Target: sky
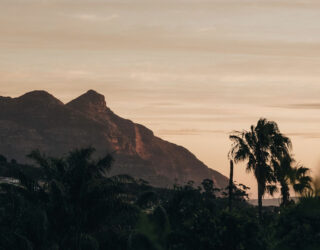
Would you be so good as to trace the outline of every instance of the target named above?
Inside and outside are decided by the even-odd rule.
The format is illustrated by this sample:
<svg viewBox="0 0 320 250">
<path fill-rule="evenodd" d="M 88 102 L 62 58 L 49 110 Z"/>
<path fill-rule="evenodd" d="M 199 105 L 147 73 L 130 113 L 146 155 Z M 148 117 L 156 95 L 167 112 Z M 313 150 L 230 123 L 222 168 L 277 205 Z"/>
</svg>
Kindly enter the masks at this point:
<svg viewBox="0 0 320 250">
<path fill-rule="evenodd" d="M 64 102 L 68 102 L 89 89 L 93 89 L 105 95 L 108 106 L 119 115 L 149 127 L 157 136 L 186 147 L 208 166 L 228 176 L 229 170 L 227 155 L 231 145 L 228 136 L 233 130 L 247 129 L 261 117 L 276 121 L 281 131 L 292 139 L 294 155 L 298 162 L 310 168 L 314 175 L 320 168 L 320 7 L 320 1 L 316 0 L 76 0 L 0 0 L 0 95 L 16 97 L 30 90 L 41 89 L 48 91 Z M 247 174 L 242 163 L 235 166 L 235 179 L 239 182 L 250 186 L 252 198 L 256 196 L 256 185 L 252 174 Z"/>
</svg>

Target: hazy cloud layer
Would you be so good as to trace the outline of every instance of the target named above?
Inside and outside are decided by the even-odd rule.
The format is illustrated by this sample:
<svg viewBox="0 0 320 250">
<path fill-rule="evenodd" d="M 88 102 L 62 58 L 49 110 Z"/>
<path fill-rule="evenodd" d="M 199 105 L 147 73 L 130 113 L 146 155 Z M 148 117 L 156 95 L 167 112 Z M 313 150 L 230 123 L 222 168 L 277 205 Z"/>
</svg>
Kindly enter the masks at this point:
<svg viewBox="0 0 320 250">
<path fill-rule="evenodd" d="M 302 103 L 298 104 L 290 104 L 279 106 L 280 108 L 297 109 L 307 109 L 305 110 L 312 109 L 320 109 L 320 103 Z"/>
</svg>

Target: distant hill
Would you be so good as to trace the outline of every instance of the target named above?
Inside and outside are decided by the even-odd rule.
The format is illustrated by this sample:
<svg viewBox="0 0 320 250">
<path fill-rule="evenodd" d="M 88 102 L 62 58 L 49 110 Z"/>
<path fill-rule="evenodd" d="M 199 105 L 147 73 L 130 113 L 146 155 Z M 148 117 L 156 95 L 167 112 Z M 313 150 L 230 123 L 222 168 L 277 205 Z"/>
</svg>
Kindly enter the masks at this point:
<svg viewBox="0 0 320 250">
<path fill-rule="evenodd" d="M 50 94 L 44 91 L 33 91 L 17 98 L 0 97 L 0 154 L 16 159 L 21 162 L 27 162 L 26 156 L 31 150 L 38 149 L 52 156 L 59 156 L 75 148 L 94 146 L 97 150 L 97 155 L 102 155 L 112 151 L 116 162 L 110 174 L 129 174 L 137 178 L 142 178 L 157 186 L 170 186 L 176 181 L 182 184 L 192 179 L 198 185 L 205 178 L 213 179 L 218 187 L 224 187 L 228 185 L 228 179 L 217 171 L 210 169 L 185 148 L 165 141 L 154 135 L 152 131 L 141 125 L 120 117 L 113 113 L 106 105 L 104 96 L 91 90 L 67 104 L 63 103 Z"/>
</svg>

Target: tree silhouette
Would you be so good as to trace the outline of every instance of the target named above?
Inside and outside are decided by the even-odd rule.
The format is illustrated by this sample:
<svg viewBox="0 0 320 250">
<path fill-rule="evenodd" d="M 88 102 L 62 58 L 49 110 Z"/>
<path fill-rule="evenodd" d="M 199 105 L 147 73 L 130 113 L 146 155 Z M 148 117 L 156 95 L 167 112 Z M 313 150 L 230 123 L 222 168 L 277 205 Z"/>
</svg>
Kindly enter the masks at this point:
<svg viewBox="0 0 320 250">
<path fill-rule="evenodd" d="M 310 170 L 310 169 L 303 166 L 297 166 L 292 169 L 291 180 L 290 180 L 293 187 L 294 191 L 300 194 L 300 195 L 304 194 L 307 190 L 311 190 L 312 189 L 311 182 L 312 184 L 312 179 L 308 174 Z"/>
<path fill-rule="evenodd" d="M 302 249 L 311 250 L 315 250 L 319 249 L 320 243 L 320 201 L 319 197 L 302 197 L 295 206 L 290 206 L 283 208 L 277 221 L 274 228 L 275 236 L 276 236 L 275 241 L 277 245 L 276 250 L 298 250 Z"/>
<path fill-rule="evenodd" d="M 279 159 L 273 159 L 272 161 L 272 165 L 277 180 L 280 184 L 281 188 L 280 187 L 281 199 L 281 206 L 287 206 L 289 203 L 290 196 L 290 192 L 289 187 L 291 179 L 292 181 L 293 175 L 292 162 L 294 161 L 292 157 L 289 155 L 285 155 L 287 156 L 282 157 Z"/>
<path fill-rule="evenodd" d="M 247 165 L 246 169 L 253 172 L 257 181 L 258 187 L 258 205 L 260 222 L 262 219 L 262 198 L 266 192 L 270 193 L 272 195 L 276 188 L 274 184 L 276 181 L 271 165 L 271 160 L 275 158 L 276 159 L 284 155 L 289 154 L 289 150 L 291 147 L 291 142 L 289 138 L 280 133 L 279 129 L 276 123 L 262 118 L 258 121 L 256 126 L 252 125 L 249 131 L 245 130 L 241 132 L 237 131 L 233 132 L 229 137 L 233 142 L 233 145 L 230 154 L 236 163 L 242 161 L 247 161 Z"/>
<path fill-rule="evenodd" d="M 19 164 L 15 161 L 9 161 L 4 157 L 0 157 L 0 249 L 43 250 L 65 249 L 70 250 L 92 250 L 105 249 L 124 250 L 128 249 L 213 250 L 247 250 L 318 249 L 320 239 L 319 234 L 320 222 L 319 197 L 303 195 L 296 204 L 279 208 L 265 208 L 263 227 L 259 222 L 255 208 L 246 202 L 248 187 L 233 182 L 231 177 L 231 184 L 222 194 L 211 179 L 204 179 L 200 186 L 195 187 L 192 181 L 182 186 L 177 184 L 172 188 L 153 187 L 144 181 L 135 179 L 127 175 L 110 176 L 106 174 L 112 166 L 112 157 L 107 155 L 101 159 L 94 158 L 92 147 L 73 151 L 61 158 L 48 157 L 38 151 L 33 152 L 28 156 L 36 162 L 36 166 Z M 305 194 L 303 187 L 308 187 L 309 179 L 307 169 L 301 166 L 291 167 L 291 175 L 285 174 L 285 185 L 292 185 L 296 191 Z M 273 144 L 268 150 L 264 149 L 270 155 L 266 164 L 273 177 L 267 180 L 266 187 L 281 179 L 276 175 L 273 161 L 280 163 L 279 154 L 271 154 Z M 231 185 L 232 209 L 227 198 Z"/>
<path fill-rule="evenodd" d="M 229 210 L 230 212 L 232 209 L 233 192 L 234 186 L 233 177 L 233 173 L 234 165 L 233 160 L 230 160 L 230 174 L 229 179 L 228 194 L 229 204 L 228 202 Z"/>
<path fill-rule="evenodd" d="M 294 190 L 300 194 L 311 188 L 311 178 L 307 174 L 309 171 L 309 169 L 302 166 L 295 166 L 297 167 L 292 166 L 295 161 L 290 155 L 285 155 L 279 159 L 272 159 L 272 165 L 277 180 L 280 184 L 281 188 L 281 206 L 287 206 L 290 202 L 290 191 L 289 187 L 291 184 Z"/>
<path fill-rule="evenodd" d="M 116 249 L 127 244 L 120 241 L 121 234 L 128 235 L 128 231 L 133 227 L 138 216 L 138 211 L 131 203 L 132 198 L 127 190 L 127 186 L 135 181 L 129 176 L 117 176 L 106 178 L 105 174 L 111 167 L 113 158 L 109 155 L 97 160 L 92 160 L 93 148 L 87 148 L 73 151 L 63 158 L 54 158 L 43 155 L 38 151 L 33 152 L 28 156 L 37 163 L 38 174 L 37 179 L 27 173 L 26 166 L 7 164 L 9 174 L 18 182 L 11 184 L 1 183 L 1 197 L 7 201 L 6 217 L 11 215 L 13 231 L 6 233 L 10 245 L 18 235 L 20 242 L 24 241 L 35 249 L 48 249 L 52 248 L 67 249 L 101 249 L 109 248 Z M 15 249 L 8 245 L 3 249 Z M 17 204 L 16 200 L 20 200 L 21 205 Z"/>
</svg>

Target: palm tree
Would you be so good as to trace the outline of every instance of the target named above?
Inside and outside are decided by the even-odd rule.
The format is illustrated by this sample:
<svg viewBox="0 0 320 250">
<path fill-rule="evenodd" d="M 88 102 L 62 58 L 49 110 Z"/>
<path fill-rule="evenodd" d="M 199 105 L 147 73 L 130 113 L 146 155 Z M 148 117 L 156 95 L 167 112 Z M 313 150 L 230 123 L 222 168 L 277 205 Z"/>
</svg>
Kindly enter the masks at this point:
<svg viewBox="0 0 320 250">
<path fill-rule="evenodd" d="M 299 166 L 293 167 L 294 160 L 291 155 L 286 155 L 278 159 L 272 159 L 272 168 L 273 166 L 275 176 L 281 187 L 281 206 L 285 206 L 289 204 L 290 194 L 289 186 L 292 185 L 294 191 L 300 194 L 304 193 L 307 189 L 311 189 L 311 177 L 307 175 L 309 169 L 303 166 Z"/>
<path fill-rule="evenodd" d="M 309 191 L 310 195 L 308 196 L 312 195 L 314 197 L 320 197 L 320 177 L 318 176 L 316 176 L 316 177 L 312 179 L 311 188 L 313 188 Z"/>
<path fill-rule="evenodd" d="M 292 173 L 291 178 L 290 180 L 293 187 L 294 191 L 300 194 L 300 195 L 304 194 L 306 190 L 310 190 L 312 189 L 311 185 L 312 181 L 312 179 L 308 174 L 310 170 L 310 169 L 303 166 L 297 166 L 292 169 Z"/>
<path fill-rule="evenodd" d="M 26 247 L 17 246 L 17 244 L 32 245 L 37 249 L 98 249 L 100 244 L 100 249 L 124 249 L 123 246 L 116 248 L 120 244 L 127 245 L 121 236 L 128 235 L 135 224 L 140 211 L 133 205 L 134 195 L 131 195 L 132 191 L 137 185 L 132 177 L 121 175 L 109 177 L 104 176 L 112 166 L 113 158 L 108 154 L 100 159 L 92 159 L 93 147 L 70 152 L 66 157 L 58 158 L 47 157 L 38 151 L 33 152 L 28 156 L 37 163 L 36 167 L 11 163 L 0 157 L 0 176 L 9 177 L 14 181 L 7 183 L 0 183 L 0 211 L 5 211 L 0 213 L 0 249 L 30 249 Z"/>
<path fill-rule="evenodd" d="M 233 179 L 233 175 L 234 165 L 233 160 L 230 160 L 230 170 L 229 183 L 228 190 L 229 192 L 228 197 L 229 201 L 228 199 L 229 205 L 228 203 L 229 209 L 230 212 L 232 210 L 232 206 L 233 192 L 234 186 Z"/>
<path fill-rule="evenodd" d="M 293 179 L 293 170 L 292 165 L 293 159 L 290 155 L 286 155 L 286 156 L 279 159 L 273 159 L 272 161 L 272 165 L 276 179 L 280 183 L 281 189 L 280 187 L 281 199 L 281 206 L 285 206 L 289 204 L 290 195 L 289 184 L 290 184 L 292 179 Z"/>
<path fill-rule="evenodd" d="M 262 198 L 266 192 L 272 195 L 276 188 L 274 184 L 276 181 L 271 164 L 272 159 L 280 158 L 281 156 L 289 154 L 289 150 L 291 147 L 291 142 L 289 138 L 280 133 L 278 126 L 275 122 L 260 118 L 256 126 L 252 125 L 249 131 L 244 130 L 243 132 L 237 131 L 233 132 L 229 137 L 233 144 L 230 153 L 231 157 L 234 159 L 235 163 L 242 161 L 247 161 L 247 166 L 246 168 L 248 172 L 253 172 L 257 181 L 258 187 L 258 201 L 259 219 L 262 220 Z"/>
</svg>

